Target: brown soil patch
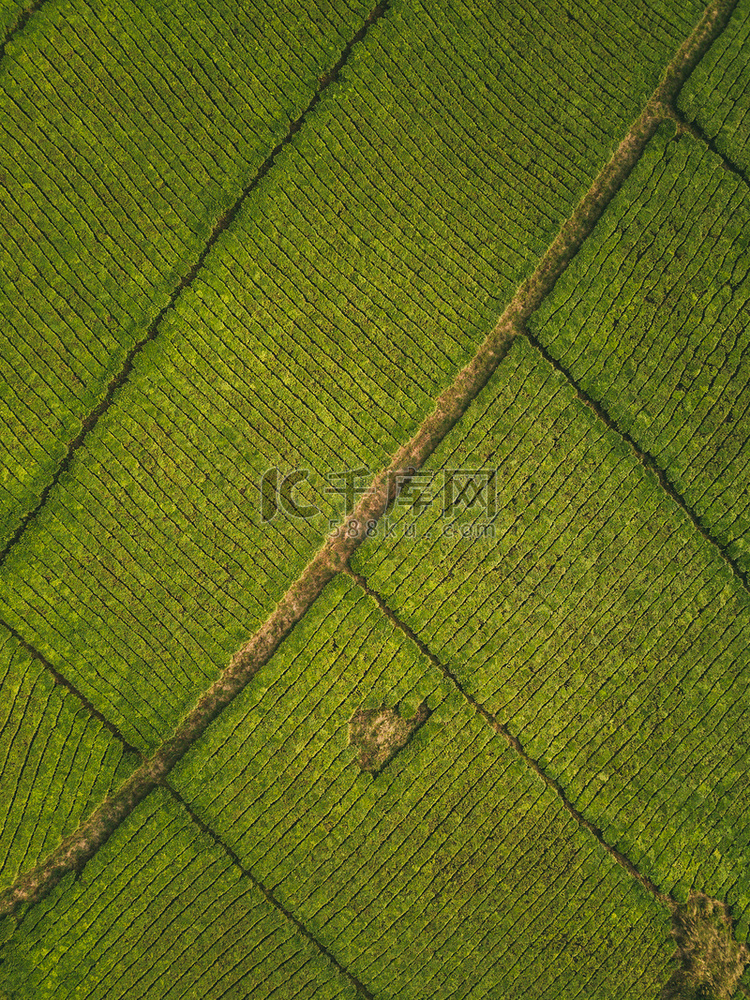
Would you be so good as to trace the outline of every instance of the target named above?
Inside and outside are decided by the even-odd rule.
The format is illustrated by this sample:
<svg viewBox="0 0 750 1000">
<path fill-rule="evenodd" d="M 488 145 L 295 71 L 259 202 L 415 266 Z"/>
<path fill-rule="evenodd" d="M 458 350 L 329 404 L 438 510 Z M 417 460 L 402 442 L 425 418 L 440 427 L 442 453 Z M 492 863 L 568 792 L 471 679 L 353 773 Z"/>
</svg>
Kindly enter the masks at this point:
<svg viewBox="0 0 750 1000">
<path fill-rule="evenodd" d="M 681 964 L 661 993 L 661 1000 L 731 1000 L 738 988 L 740 978 L 750 957 L 750 953 L 745 945 L 736 942 L 731 915 L 727 904 L 700 893 L 690 895 L 687 904 L 674 908 L 672 933 L 677 945 L 677 957 Z"/>
<path fill-rule="evenodd" d="M 361 709 L 354 713 L 349 722 L 349 743 L 359 748 L 359 767 L 375 775 L 406 745 L 413 734 L 427 719 L 430 711 L 424 701 L 411 719 L 403 718 L 396 709 L 383 706 L 378 709 Z"/>
</svg>

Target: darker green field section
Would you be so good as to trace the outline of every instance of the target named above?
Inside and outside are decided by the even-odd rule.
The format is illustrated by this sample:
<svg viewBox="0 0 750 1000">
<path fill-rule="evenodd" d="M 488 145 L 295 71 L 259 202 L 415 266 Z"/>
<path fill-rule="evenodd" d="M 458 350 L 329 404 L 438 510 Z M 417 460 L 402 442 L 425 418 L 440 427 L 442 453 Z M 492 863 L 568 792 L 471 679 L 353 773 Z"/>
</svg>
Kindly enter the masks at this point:
<svg viewBox="0 0 750 1000">
<path fill-rule="evenodd" d="M 684 900 L 692 888 L 729 902 L 744 939 L 750 917 L 748 752 L 750 725 L 744 703 L 749 679 L 750 601 L 717 551 L 701 535 L 617 434 L 608 430 L 576 396 L 570 384 L 523 339 L 517 343 L 461 423 L 441 444 L 428 468 L 496 468 L 497 501 L 495 514 L 461 504 L 448 519 L 437 501 L 415 517 L 413 500 L 398 506 L 354 559 L 354 568 L 455 675 L 464 688 L 519 737 L 526 751 L 562 786 L 574 806 L 662 890 Z M 461 533 L 484 523 L 483 534 Z"/>
<path fill-rule="evenodd" d="M 83 420 L 105 394 L 108 385 L 202 251 L 218 218 L 232 205 L 315 93 L 319 79 L 335 62 L 370 10 L 357 0 L 301 5 L 295 1 L 239 6 L 215 0 L 154 6 L 149 0 L 109 0 L 105 5 L 48 0 L 9 44 L 0 69 L 0 177 L 5 194 L 0 220 L 0 305 L 4 318 L 0 352 L 5 390 L 0 407 L 3 475 L 0 485 L 0 544 L 4 544 L 55 474 Z"/>
<path fill-rule="evenodd" d="M 11 884 L 18 876 L 42 860 L 93 811 L 96 806 L 130 774 L 137 764 L 134 755 L 125 753 L 120 742 L 107 731 L 71 693 L 56 685 L 43 665 L 28 655 L 4 629 L 0 634 L 0 784 L 0 891 Z"/>
<path fill-rule="evenodd" d="M 166 792 L 156 791 L 131 815 L 88 865 L 76 882 L 71 875 L 48 898 L 29 911 L 16 929 L 7 920 L 0 928 L 6 939 L 0 950 L 0 990 L 16 1000 L 28 998 L 111 1000 L 176 1000 L 187 997 L 220 1000 L 251 997 L 256 1000 L 353 1000 L 357 995 L 351 985 L 296 929 L 232 863 L 225 852 L 198 828 Z"/>
<path fill-rule="evenodd" d="M 750 189 L 734 174 L 726 171 L 719 157 L 688 136 L 674 142 L 666 125 L 551 295 L 532 319 L 530 330 L 593 399 L 601 403 L 614 421 L 651 455 L 701 521 L 745 573 L 750 569 L 750 440 L 747 429 L 750 406 Z"/>
<path fill-rule="evenodd" d="M 30 7 L 30 0 L 0 0 L 0 41 L 7 38 L 11 37 L 14 31 L 20 24 Z"/>
<path fill-rule="evenodd" d="M 270 662 L 194 746 L 170 778 L 201 818 L 230 844 L 242 861 L 345 967 L 379 1000 L 401 997 L 444 998 L 528 997 L 533 998 L 652 998 L 670 975 L 669 913 L 626 875 L 587 833 L 581 831 L 559 801 L 526 767 L 358 587 L 341 577 L 335 580 Z M 375 778 L 359 768 L 357 747 L 350 744 L 350 718 L 361 709 L 395 708 L 407 719 L 424 703 L 431 714 Z"/>
<path fill-rule="evenodd" d="M 244 640 L 258 627 L 321 543 L 330 519 L 342 515 L 342 499 L 325 494 L 324 474 L 350 468 L 379 469 L 413 432 L 494 322 L 502 304 L 533 266 L 643 105 L 670 57 L 699 16 L 700 5 L 671 5 L 660 14 L 644 3 L 603 8 L 511 5 L 501 13 L 493 3 L 415 6 L 396 2 L 353 49 L 348 64 L 208 256 L 197 280 L 168 315 L 156 339 L 136 359 L 134 375 L 97 426 L 4 567 L 2 612 L 139 747 L 153 746 L 166 736 Z M 322 511 L 316 521 L 259 523 L 258 481 L 266 469 L 311 469 L 313 482 L 306 495 Z"/>
<path fill-rule="evenodd" d="M 692 74 L 679 96 L 678 103 L 679 110 L 689 121 L 698 125 L 704 135 L 714 143 L 716 149 L 743 171 L 746 178 L 750 181 L 750 66 L 747 57 L 750 45 L 750 1 L 739 0 L 728 25 Z"/>
</svg>

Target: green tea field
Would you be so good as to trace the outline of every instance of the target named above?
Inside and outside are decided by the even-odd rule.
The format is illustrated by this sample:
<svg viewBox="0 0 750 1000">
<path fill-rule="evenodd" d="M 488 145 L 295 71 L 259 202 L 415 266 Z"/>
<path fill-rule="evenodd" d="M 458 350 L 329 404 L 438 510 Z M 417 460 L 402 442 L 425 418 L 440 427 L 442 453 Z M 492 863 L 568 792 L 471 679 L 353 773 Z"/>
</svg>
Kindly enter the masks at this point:
<svg viewBox="0 0 750 1000">
<path fill-rule="evenodd" d="M 750 0 L 381 0 L 248 0 L 0 0 L 0 1000 L 743 1000 L 750 987 Z"/>
</svg>

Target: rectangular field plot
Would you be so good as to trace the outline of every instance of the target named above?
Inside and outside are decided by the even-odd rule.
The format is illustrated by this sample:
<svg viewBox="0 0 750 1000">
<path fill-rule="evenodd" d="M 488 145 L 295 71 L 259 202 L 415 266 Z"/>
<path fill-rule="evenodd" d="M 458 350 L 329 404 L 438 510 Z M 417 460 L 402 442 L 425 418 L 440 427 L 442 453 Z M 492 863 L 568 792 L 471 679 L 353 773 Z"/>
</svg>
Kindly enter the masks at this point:
<svg viewBox="0 0 750 1000">
<path fill-rule="evenodd" d="M 29 910 L 13 935 L 7 921 L 3 928 L 9 938 L 0 949 L 0 983 L 15 1000 L 105 1000 L 245 1000 L 281 1000 L 356 1000 L 354 988 L 261 893 L 208 835 L 201 833 L 182 808 L 166 792 L 158 790 L 142 803 L 84 869 L 77 882 L 69 875 L 46 900 Z"/>
<path fill-rule="evenodd" d="M 627 16 L 581 4 L 578 38 L 559 31 L 567 21 L 564 4 L 500 10 L 492 3 L 420 6 L 396 2 L 352 51 L 347 65 L 208 257 L 201 274 L 136 361 L 133 379 L 117 396 L 5 566 L 2 612 L 139 747 L 152 746 L 164 737 L 271 609 L 323 540 L 329 516 L 340 517 L 343 505 L 321 491 L 324 474 L 350 468 L 380 469 L 432 408 L 435 399 L 494 323 L 501 303 L 532 267 L 631 121 L 699 7 L 674 4 L 672 19 L 655 18 L 649 5 L 632 4 Z M 309 494 L 322 511 L 315 523 L 283 520 L 260 525 L 258 483 L 268 467 L 312 470 Z M 627 89 L 612 80 L 611 47 L 628 50 Z M 546 76 L 553 58 L 569 84 L 564 97 Z"/>
<path fill-rule="evenodd" d="M 139 342 L 201 252 L 217 219 L 234 201 L 312 98 L 321 75 L 333 65 L 370 10 L 359 2 L 230 4 L 223 0 L 155 5 L 149 0 L 113 0 L 105 5 L 49 0 L 8 47 L 0 67 L 0 166 L 4 195 L 0 221 L 0 307 L 4 320 L 0 337 L 0 372 L 8 387 L 0 406 L 2 480 L 0 484 L 0 546 L 53 476 L 86 415 L 97 404 L 130 349 Z"/>
<path fill-rule="evenodd" d="M 400 997 L 443 998 L 529 997 L 652 998 L 670 976 L 669 914 L 620 869 L 588 834 L 581 831 L 556 797 L 521 762 L 363 592 L 345 578 L 335 580 L 274 657 L 191 750 L 171 779 L 201 818 L 236 851 L 243 863 L 378 1000 Z M 372 742 L 392 753 L 375 775 L 360 768 L 362 748 L 372 752 Z M 410 741 L 395 749 L 392 709 L 413 728 Z M 365 715 L 373 725 L 363 736 Z"/>
<path fill-rule="evenodd" d="M 13 637 L 3 629 L 0 633 L 0 839 L 0 890 L 6 888 L 19 876 L 42 860 L 93 811 L 111 790 L 116 789 L 137 764 L 135 756 L 125 752 L 120 742 L 94 718 L 75 696 L 55 684 L 46 668 L 22 649 Z"/>
<path fill-rule="evenodd" d="M 434 503 L 416 518 L 410 505 L 394 511 L 389 537 L 373 537 L 354 558 L 355 568 L 456 676 L 463 687 L 510 729 L 551 777 L 559 781 L 575 806 L 663 890 L 684 898 L 692 887 L 731 903 L 742 935 L 747 935 L 750 901 L 748 745 L 750 724 L 744 705 L 749 676 L 750 601 L 715 548 L 706 542 L 619 436 L 605 428 L 557 371 L 523 338 L 514 347 L 460 424 L 441 444 L 429 467 L 496 469 L 497 496 L 492 535 L 456 532 Z M 478 506 L 457 508 L 457 525 L 473 525 L 488 516 Z"/>
<path fill-rule="evenodd" d="M 746 573 L 750 566 L 750 356 L 750 256 L 750 190 L 738 177 L 724 169 L 721 159 L 689 136 L 671 139 L 671 125 L 663 127 L 583 248 L 530 323 L 532 332 L 593 399 L 653 458 L 706 527 Z"/>
<path fill-rule="evenodd" d="M 679 95 L 678 108 L 689 120 L 699 126 L 705 136 L 714 142 L 716 149 L 723 154 L 750 179 L 750 66 L 747 59 L 747 52 L 750 45 L 750 0 L 739 0 L 728 25 L 693 72 Z"/>
</svg>

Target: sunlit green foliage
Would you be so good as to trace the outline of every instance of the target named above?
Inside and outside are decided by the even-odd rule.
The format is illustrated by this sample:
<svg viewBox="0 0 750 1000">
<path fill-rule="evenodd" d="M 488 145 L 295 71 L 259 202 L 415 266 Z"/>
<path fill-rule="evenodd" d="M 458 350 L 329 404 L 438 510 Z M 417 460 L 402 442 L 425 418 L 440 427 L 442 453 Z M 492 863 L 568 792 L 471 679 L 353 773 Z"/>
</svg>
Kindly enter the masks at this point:
<svg viewBox="0 0 750 1000">
<path fill-rule="evenodd" d="M 711 49 L 695 70 L 679 95 L 679 108 L 689 121 L 696 123 L 708 139 L 713 141 L 717 150 L 724 154 L 750 178 L 750 65 L 747 56 L 750 45 L 750 1 L 738 0 L 727 28 L 714 43 Z"/>
<path fill-rule="evenodd" d="M 714 546 L 705 540 L 617 434 L 608 430 L 576 396 L 572 386 L 521 339 L 461 423 L 443 442 L 428 466 L 496 466 L 498 498 L 493 537 L 445 537 L 439 505 L 431 505 L 419 519 L 414 538 L 404 535 L 412 519 L 408 506 L 395 514 L 391 537 L 374 538 L 354 557 L 357 569 L 456 676 L 468 692 L 502 720 L 586 816 L 656 884 L 684 899 L 692 886 L 731 903 L 743 937 L 750 921 L 750 857 L 747 846 L 750 726 L 745 701 L 749 678 L 750 600 Z M 459 514 L 466 523 L 485 517 L 477 508 Z"/>
<path fill-rule="evenodd" d="M 651 998 L 668 975 L 671 946 L 667 914 L 579 827 L 560 802 L 358 587 L 342 579 L 335 581 L 268 665 L 193 748 L 172 779 L 203 820 L 221 835 L 259 879 L 378 997 L 523 997 Z M 349 719 L 358 708 L 397 707 L 409 717 L 424 700 L 432 713 L 376 778 L 359 769 L 357 748 L 349 743 Z"/>
<path fill-rule="evenodd" d="M 649 147 L 628 182 L 603 217 L 592 236 L 531 323 L 532 331 L 591 397 L 601 402 L 614 420 L 654 459 L 710 532 L 746 572 L 750 567 L 750 445 L 746 431 L 750 400 L 750 190 L 743 180 L 727 170 L 719 157 L 689 136 L 678 137 L 667 125 Z"/>
<path fill-rule="evenodd" d="M 380 469 L 432 408 L 433 401 L 491 327 L 502 302 L 534 265 L 658 80 L 661 67 L 697 16 L 698 5 L 675 5 L 672 19 L 655 18 L 650 4 L 628 5 L 628 12 L 581 3 L 575 18 L 583 25 L 577 37 L 561 32 L 568 16 L 563 3 L 550 5 L 541 18 L 536 7 L 500 9 L 490 1 L 480 4 L 394 4 L 353 50 L 344 69 L 208 257 L 193 287 L 179 299 L 153 344 L 138 355 L 133 376 L 83 447 L 4 568 L 1 611 L 138 746 L 153 746 L 165 737 L 246 637 L 257 628 L 320 544 L 329 516 L 342 510 L 317 486 L 322 514 L 314 523 L 279 519 L 271 525 L 259 524 L 258 481 L 269 466 L 310 468 L 318 477 L 342 467 Z M 613 76 L 612 62 L 624 53 L 625 89 Z"/>
<path fill-rule="evenodd" d="M 661 128 L 584 245 L 472 406 L 430 459 L 427 471 L 492 469 L 493 507 L 413 508 L 405 491 L 352 561 L 361 578 L 338 575 L 300 622 L 168 774 L 168 783 L 137 804 L 87 863 L 15 918 L 0 920 L 0 1000 L 305 1000 L 517 1000 L 654 1000 L 675 969 L 667 892 L 684 901 L 695 888 L 729 902 L 737 926 L 709 899 L 738 975 L 750 924 L 748 656 L 750 599 L 730 561 L 750 569 L 746 460 L 748 239 L 746 47 L 749 3 L 743 1 L 679 98 L 680 109 L 730 162 L 672 124 Z M 41 511 L 15 539 L 0 574 L 0 891 L 47 857 L 137 766 L 116 732 L 146 752 L 160 747 L 288 589 L 345 511 L 324 476 L 358 467 L 365 482 L 412 436 L 588 191 L 703 12 L 702 2 L 392 0 L 371 13 L 357 0 L 312 4 L 47 0 L 9 44 L 0 65 L 0 126 L 2 359 L 0 546 L 39 502 Z M 313 517 L 261 519 L 261 483 L 267 470 L 303 470 L 297 499 L 318 508 Z M 16 21 L 22 4 L 0 0 L 0 30 Z M 50 662 L 46 664 L 4 630 L 3 619 Z M 657 478 L 630 442 L 665 470 Z M 120 386 L 96 422 L 111 379 Z"/>
<path fill-rule="evenodd" d="M 31 910 L 3 951 L 3 984 L 14 1000 L 84 1000 L 176 1000 L 187 996 L 209 1000 L 228 998 L 314 1000 L 355 1000 L 355 990 L 236 867 L 224 850 L 198 828 L 166 792 L 156 791 L 135 810 L 77 880 L 68 877 L 45 902 Z"/>
<path fill-rule="evenodd" d="M 74 0 L 48 0 L 9 44 L 0 68 L 0 180 L 4 189 L 0 222 L 0 312 L 0 372 L 5 384 L 0 410 L 2 476 L 0 480 L 0 545 L 5 541 L 51 479 L 85 419 L 201 252 L 217 219 L 235 200 L 313 97 L 320 76 L 332 65 L 369 10 L 358 0 L 302 4 L 296 0 L 239 5 L 217 0 L 159 3 L 148 0 L 115 0 L 103 4 Z"/>
<path fill-rule="evenodd" d="M 136 765 L 135 756 L 124 752 L 122 746 L 76 697 L 54 682 L 44 665 L 29 655 L 4 629 L 0 629 L 0 800 L 0 890 L 9 885 L 21 874 L 39 862 L 58 846 L 64 836 L 73 832 L 112 789 L 116 789 Z"/>
</svg>

